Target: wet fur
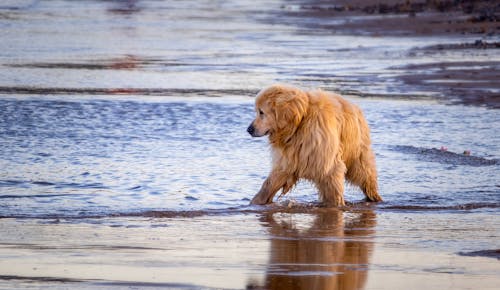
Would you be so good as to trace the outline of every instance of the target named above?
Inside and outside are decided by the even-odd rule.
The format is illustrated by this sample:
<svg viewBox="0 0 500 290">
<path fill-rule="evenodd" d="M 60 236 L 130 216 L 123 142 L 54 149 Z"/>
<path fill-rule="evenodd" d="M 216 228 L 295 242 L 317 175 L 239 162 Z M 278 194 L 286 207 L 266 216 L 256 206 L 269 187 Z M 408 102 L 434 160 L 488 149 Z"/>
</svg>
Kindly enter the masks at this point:
<svg viewBox="0 0 500 290">
<path fill-rule="evenodd" d="M 252 200 L 251 204 L 264 204 L 271 203 L 275 194 L 281 189 L 284 195 L 302 178 L 312 181 L 318 188 L 320 201 L 333 206 L 345 205 L 344 196 L 344 183 L 345 179 L 351 183 L 360 187 L 368 201 L 382 201 L 378 193 L 375 160 L 370 144 L 369 128 L 361 110 L 355 105 L 347 101 L 338 95 L 320 90 L 306 91 L 293 87 L 281 85 L 274 85 L 263 90 L 257 95 L 256 104 L 257 116 L 248 129 L 249 133 L 256 137 L 268 135 L 273 153 L 273 164 L 271 172 L 259 191 Z"/>
</svg>

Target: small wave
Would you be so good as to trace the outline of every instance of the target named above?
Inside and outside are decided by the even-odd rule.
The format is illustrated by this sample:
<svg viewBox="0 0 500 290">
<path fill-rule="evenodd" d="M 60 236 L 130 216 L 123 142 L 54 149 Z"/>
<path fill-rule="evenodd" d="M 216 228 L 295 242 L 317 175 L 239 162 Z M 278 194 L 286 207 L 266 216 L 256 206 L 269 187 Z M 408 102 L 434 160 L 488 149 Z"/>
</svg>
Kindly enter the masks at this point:
<svg viewBox="0 0 500 290">
<path fill-rule="evenodd" d="M 195 201 L 199 200 L 199 199 L 193 196 L 187 195 L 189 196 L 185 196 L 184 199 L 190 201 Z"/>
<path fill-rule="evenodd" d="M 487 166 L 496 165 L 500 164 L 500 159 L 487 159 L 482 157 L 467 155 L 469 154 L 460 154 L 444 150 L 433 148 L 432 149 L 412 146 L 402 145 L 398 145 L 391 147 L 396 151 L 411 154 L 418 155 L 420 160 L 431 162 L 437 162 L 447 164 L 457 165 L 480 166 Z"/>
<path fill-rule="evenodd" d="M 464 211 L 487 208 L 494 209 L 500 208 L 500 203 L 473 203 L 458 205 L 440 206 L 400 205 L 386 205 L 382 203 L 359 202 L 353 203 L 349 203 L 345 206 L 341 207 L 328 207 L 318 203 L 308 203 L 280 202 L 262 206 L 258 206 L 246 205 L 216 209 L 171 210 L 148 210 L 133 212 L 90 212 L 68 213 L 26 214 L 12 213 L 4 214 L 0 213 L 0 219 L 5 218 L 28 219 L 57 220 L 80 220 L 91 219 L 114 218 L 194 218 L 206 216 L 217 216 L 259 214 L 287 213 L 296 214 L 311 214 L 332 211 L 357 212 L 375 211 L 379 212 L 387 210 L 394 211 Z M 38 197 L 46 197 L 46 195 L 41 195 Z M 21 196 L 24 197 L 34 197 L 32 196 Z"/>
<path fill-rule="evenodd" d="M 60 284 L 79 283 L 77 284 L 83 283 L 98 287 L 107 286 L 123 288 L 131 288 L 135 289 L 146 288 L 177 289 L 199 289 L 194 285 L 189 284 L 173 283 L 150 282 L 130 281 L 115 281 L 111 280 L 89 279 L 77 279 L 61 277 L 43 277 L 28 276 L 6 275 L 0 275 L 0 281 L 21 281 L 25 282 L 46 283 L 62 283 Z"/>
<path fill-rule="evenodd" d="M 132 246 L 116 245 L 117 246 L 110 245 L 94 244 L 74 246 L 59 245 L 55 246 L 34 244 L 26 243 L 0 243 L 0 246 L 12 249 L 17 249 L 40 250 L 102 250 L 109 251 L 132 250 L 165 250 L 165 248 L 151 247 Z"/>
<path fill-rule="evenodd" d="M 3 280 L 9 281 L 14 280 L 24 281 L 37 282 L 53 282 L 66 283 L 70 283 L 83 282 L 83 280 L 71 279 L 72 278 L 54 277 L 30 277 L 24 276 L 4 275 L 0 275 L 0 281 Z"/>
<path fill-rule="evenodd" d="M 133 70 L 142 69 L 148 66 L 160 66 L 164 67 L 181 66 L 188 66 L 193 64 L 177 62 L 179 61 L 171 61 L 134 55 L 124 55 L 119 57 L 107 59 L 93 59 L 82 62 L 46 62 L 24 63 L 18 63 L 6 64 L 6 66 L 16 68 L 28 68 L 51 69 L 71 69 L 76 70 L 80 69 L 87 70 Z"/>
<path fill-rule="evenodd" d="M 0 180 L 0 186 L 4 186 L 8 187 L 12 186 L 16 186 L 24 183 L 24 181 L 14 180 Z"/>
<path fill-rule="evenodd" d="M 33 181 L 32 184 L 36 185 L 47 186 L 51 186 L 55 185 L 55 184 L 51 182 L 41 181 Z"/>
<path fill-rule="evenodd" d="M 7 187 L 25 185 L 49 186 L 53 186 L 57 188 L 77 188 L 81 189 L 83 188 L 104 189 L 109 188 L 101 183 L 89 183 L 59 182 L 61 183 L 40 180 L 38 181 L 15 180 L 0 180 L 0 187 L 3 186 Z M 25 196 L 30 196 L 29 194 Z"/>
<path fill-rule="evenodd" d="M 422 211 L 432 211 L 455 210 L 461 211 L 466 210 L 470 210 L 486 208 L 500 208 L 500 203 L 470 203 L 466 204 L 455 205 L 445 206 L 430 206 L 408 205 L 396 205 L 382 206 L 381 209 L 396 210 Z"/>
<path fill-rule="evenodd" d="M 228 95 L 253 96 L 258 92 L 254 90 L 230 89 L 184 89 L 162 88 L 76 88 L 54 87 L 39 87 L 17 86 L 0 86 L 0 94 L 18 94 L 41 95 L 132 95 L 155 96 L 194 96 L 217 97 Z"/>
<path fill-rule="evenodd" d="M 80 220 L 85 219 L 115 218 L 130 217 L 159 218 L 194 218 L 204 216 L 217 216 L 241 214 L 256 214 L 280 212 L 295 213 L 309 213 L 324 210 L 341 210 L 338 208 L 331 208 L 319 206 L 314 203 L 309 204 L 295 204 L 291 207 L 280 204 L 274 204 L 263 206 L 241 206 L 218 209 L 204 209 L 182 210 L 150 210 L 134 212 L 86 212 L 63 214 L 37 214 L 37 215 L 13 213 L 5 214 L 0 214 L 0 219 L 5 218 L 58 220 L 61 219 L 76 219 Z M 363 208 L 359 207 L 352 207 L 352 210 L 359 210 Z M 346 207 L 343 210 L 350 208 Z"/>
<path fill-rule="evenodd" d="M 20 194 L 22 195 L 0 195 L 0 199 L 11 199 L 30 198 L 49 198 L 53 197 L 70 196 L 75 196 L 75 194 L 40 194 L 24 195 Z"/>
<path fill-rule="evenodd" d="M 484 250 L 468 252 L 459 252 L 458 254 L 462 256 L 479 257 L 484 257 L 495 258 L 499 260 L 500 260 L 500 249 L 495 249 L 491 250 Z"/>
</svg>

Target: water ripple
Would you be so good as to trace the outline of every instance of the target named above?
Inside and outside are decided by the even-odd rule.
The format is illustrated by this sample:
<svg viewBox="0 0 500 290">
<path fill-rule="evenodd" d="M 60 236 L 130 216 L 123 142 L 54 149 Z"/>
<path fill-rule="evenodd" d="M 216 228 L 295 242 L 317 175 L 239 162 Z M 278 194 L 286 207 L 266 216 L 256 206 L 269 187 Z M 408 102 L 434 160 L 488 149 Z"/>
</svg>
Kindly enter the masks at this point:
<svg viewBox="0 0 500 290">
<path fill-rule="evenodd" d="M 476 156 L 472 156 L 466 150 L 464 153 L 460 154 L 448 151 L 444 149 L 430 148 L 425 148 L 410 146 L 397 145 L 392 147 L 394 150 L 406 153 L 417 155 L 417 159 L 418 158 L 424 161 L 444 163 L 454 165 L 481 166 L 487 166 L 496 165 L 500 164 L 500 159 L 489 159 L 481 157 Z"/>
<path fill-rule="evenodd" d="M 179 211 L 186 211 L 186 215 L 197 215 L 196 211 L 217 210 L 248 204 L 249 200 L 259 189 L 272 164 L 266 138 L 251 138 L 245 130 L 255 114 L 252 101 L 220 102 L 207 98 L 202 101 L 188 101 L 164 100 L 160 102 L 121 100 L 89 100 L 0 99 L 0 167 L 4 169 L 0 174 L 1 200 L 0 217 L 57 217 L 72 216 L 95 217 L 134 212 L 171 216 L 182 215 Z M 367 118 L 370 122 L 379 171 L 380 192 L 387 204 L 380 205 L 380 209 L 393 206 L 409 210 L 438 210 L 497 209 L 488 204 L 499 197 L 498 178 L 495 172 L 498 162 L 498 139 L 483 121 L 499 119 L 494 111 L 477 108 L 452 107 L 428 103 L 416 105 L 412 102 L 385 102 L 382 107 L 379 100 L 356 100 L 365 110 Z M 432 149 L 427 144 L 441 142 L 443 131 L 447 132 L 447 141 L 455 148 L 473 148 L 472 156 Z M 290 194 L 301 202 L 317 201 L 317 191 L 312 186 L 299 186 Z M 364 196 L 354 187 L 346 191 L 346 200 L 356 201 Z M 463 117 L 469 119 L 469 128 L 463 128 Z M 445 115 L 447 122 L 435 122 Z M 418 146 L 396 145 L 395 144 L 422 144 Z M 405 132 L 403 141 L 400 132 Z"/>
</svg>

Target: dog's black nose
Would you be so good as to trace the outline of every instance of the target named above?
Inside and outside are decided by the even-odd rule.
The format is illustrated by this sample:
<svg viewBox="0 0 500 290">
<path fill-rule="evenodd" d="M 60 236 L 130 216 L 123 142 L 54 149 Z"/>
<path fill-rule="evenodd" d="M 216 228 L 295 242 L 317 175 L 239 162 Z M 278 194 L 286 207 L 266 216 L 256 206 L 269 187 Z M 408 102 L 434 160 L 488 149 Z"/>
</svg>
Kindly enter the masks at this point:
<svg viewBox="0 0 500 290">
<path fill-rule="evenodd" d="M 253 124 L 249 124 L 251 125 L 247 128 L 247 132 L 251 135 L 253 136 L 254 132 L 255 132 L 255 128 L 254 128 Z"/>
</svg>

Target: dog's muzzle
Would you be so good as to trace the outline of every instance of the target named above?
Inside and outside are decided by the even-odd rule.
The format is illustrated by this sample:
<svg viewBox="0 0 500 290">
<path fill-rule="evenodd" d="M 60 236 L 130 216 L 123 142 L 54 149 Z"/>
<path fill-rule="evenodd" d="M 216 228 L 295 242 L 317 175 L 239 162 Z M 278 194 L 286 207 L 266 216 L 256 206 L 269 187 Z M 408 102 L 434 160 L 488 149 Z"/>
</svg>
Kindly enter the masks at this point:
<svg viewBox="0 0 500 290">
<path fill-rule="evenodd" d="M 251 136 L 256 137 L 254 134 L 255 134 L 255 126 L 254 128 L 253 123 L 251 123 L 247 129 L 247 131 Z"/>
</svg>

